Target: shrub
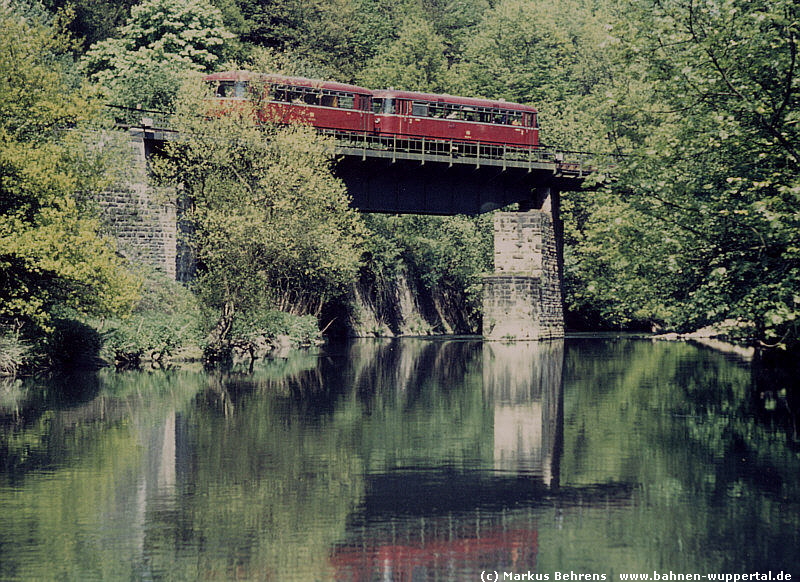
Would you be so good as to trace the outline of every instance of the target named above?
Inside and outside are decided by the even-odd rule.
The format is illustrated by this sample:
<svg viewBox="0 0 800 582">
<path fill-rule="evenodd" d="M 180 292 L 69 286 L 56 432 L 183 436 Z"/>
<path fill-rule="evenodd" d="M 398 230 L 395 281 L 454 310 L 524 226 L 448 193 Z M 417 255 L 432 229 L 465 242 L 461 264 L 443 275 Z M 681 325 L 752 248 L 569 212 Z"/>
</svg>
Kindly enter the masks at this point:
<svg viewBox="0 0 800 582">
<path fill-rule="evenodd" d="M 106 329 L 103 334 L 105 359 L 113 361 L 118 367 L 138 367 L 145 359 L 159 364 L 175 355 L 178 350 L 190 345 L 200 345 L 200 314 L 197 301 L 192 292 L 181 284 L 170 279 L 162 273 L 151 271 L 145 273 L 141 299 L 135 308 L 132 316 L 122 320 L 113 320 L 104 324 Z"/>
<path fill-rule="evenodd" d="M 115 322 L 104 335 L 105 350 L 111 354 L 116 365 L 137 367 L 144 358 L 157 362 L 162 362 L 165 357 L 172 356 L 176 350 L 184 345 L 191 332 L 192 321 L 175 315 L 167 315 L 160 313 L 151 312 L 144 314 L 137 314 L 127 320 Z"/>
</svg>

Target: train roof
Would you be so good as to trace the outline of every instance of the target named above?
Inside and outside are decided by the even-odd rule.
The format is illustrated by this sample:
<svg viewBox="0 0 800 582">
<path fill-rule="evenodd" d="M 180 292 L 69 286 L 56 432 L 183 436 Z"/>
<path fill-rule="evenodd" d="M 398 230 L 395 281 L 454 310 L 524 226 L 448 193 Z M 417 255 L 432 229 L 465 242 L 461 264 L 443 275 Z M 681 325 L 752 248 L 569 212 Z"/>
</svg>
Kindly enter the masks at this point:
<svg viewBox="0 0 800 582">
<path fill-rule="evenodd" d="M 389 90 L 375 90 L 372 92 L 374 97 L 379 98 L 397 98 L 433 102 L 450 103 L 475 107 L 480 107 L 504 109 L 527 112 L 537 112 L 537 108 L 527 105 L 520 104 L 499 100 L 494 100 L 478 98 L 456 96 L 445 94 L 436 94 L 417 92 L 388 89 Z"/>
<path fill-rule="evenodd" d="M 379 90 L 372 90 L 351 84 L 274 74 L 258 73 L 241 70 L 214 73 L 206 76 L 205 81 L 234 81 L 258 79 L 271 82 L 311 88 L 324 89 L 369 95 L 379 98 L 396 98 L 435 102 L 450 103 L 468 106 L 507 109 L 526 112 L 538 112 L 535 107 L 506 101 L 438 94 L 389 89 Z"/>
<path fill-rule="evenodd" d="M 207 81 L 249 81 L 255 79 L 276 83 L 305 87 L 363 94 L 372 94 L 371 90 L 359 86 L 337 82 L 320 80 L 274 74 L 256 73 L 249 71 L 227 71 L 215 73 L 208 75 L 204 79 Z"/>
</svg>

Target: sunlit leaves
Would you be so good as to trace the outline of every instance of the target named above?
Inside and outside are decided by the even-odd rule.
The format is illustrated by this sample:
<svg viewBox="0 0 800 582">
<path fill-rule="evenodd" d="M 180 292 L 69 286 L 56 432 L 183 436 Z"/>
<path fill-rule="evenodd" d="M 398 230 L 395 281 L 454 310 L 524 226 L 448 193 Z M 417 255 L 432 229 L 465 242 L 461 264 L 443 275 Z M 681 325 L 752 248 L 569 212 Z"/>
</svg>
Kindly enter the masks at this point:
<svg viewBox="0 0 800 582">
<path fill-rule="evenodd" d="M 66 46 L 56 38 L 56 31 L 43 21 L 14 11 L 3 5 L 0 9 L 0 20 L 5 33 L 0 40 L 0 77 L 5 80 L 0 86 L 0 190 L 0 322 L 47 327 L 54 309 L 68 308 L 102 315 L 125 312 L 136 297 L 137 283 L 116 255 L 112 243 L 99 235 L 99 223 L 94 219 L 91 195 L 109 184 L 113 148 L 104 147 L 101 131 L 91 136 L 99 143 L 90 147 L 86 133 L 79 131 L 83 122 L 97 111 L 97 104 L 87 99 L 88 93 L 73 89 L 66 82 L 66 72 L 59 64 L 61 58 L 58 51 Z"/>
<path fill-rule="evenodd" d="M 623 95 L 618 98 L 632 114 L 624 119 L 629 129 L 626 153 L 633 154 L 620 165 L 616 190 L 623 198 L 607 200 L 621 220 L 635 227 L 610 249 L 600 242 L 594 251 L 587 241 L 602 240 L 606 230 L 599 220 L 604 211 L 588 205 L 586 221 L 578 225 L 574 256 L 587 264 L 578 263 L 577 274 L 609 263 L 617 284 L 636 281 L 654 290 L 652 297 L 666 309 L 643 308 L 645 318 L 687 328 L 729 318 L 739 318 L 755 326 L 757 338 L 772 343 L 790 343 L 798 338 L 793 316 L 798 307 L 791 303 L 798 287 L 797 254 L 791 251 L 800 229 L 797 198 L 797 154 L 800 137 L 792 120 L 798 104 L 798 82 L 795 69 L 798 11 L 796 4 L 780 0 L 738 1 L 641 0 L 618 23 L 627 75 L 640 74 L 642 91 L 633 100 Z M 614 270 L 609 261 L 618 252 L 637 265 L 647 256 L 663 256 L 663 263 L 653 262 L 643 270 Z M 618 311 L 647 305 L 640 293 L 622 294 L 607 305 Z M 586 305 L 604 296 L 595 292 L 586 297 Z M 676 257 L 683 268 L 671 269 L 670 257 Z M 649 226 L 637 220 L 639 214 L 652 217 Z"/>
<path fill-rule="evenodd" d="M 167 108 L 177 93 L 182 73 L 189 71 L 211 71 L 219 64 L 226 51 L 226 43 L 233 39 L 233 35 L 224 28 L 220 11 L 208 2 L 189 2 L 185 0 L 148 0 L 132 8 L 129 20 L 119 31 L 119 36 L 96 43 L 85 56 L 84 67 L 94 80 L 106 89 L 109 99 L 118 105 L 149 108 Z"/>
<path fill-rule="evenodd" d="M 442 92 L 446 89 L 447 65 L 444 53 L 445 47 L 443 38 L 436 33 L 432 24 L 422 18 L 406 19 L 398 34 L 398 38 L 392 43 L 388 45 L 373 58 L 359 76 L 361 81 L 367 86 L 378 88 L 391 87 L 398 89 L 429 92 Z"/>
</svg>

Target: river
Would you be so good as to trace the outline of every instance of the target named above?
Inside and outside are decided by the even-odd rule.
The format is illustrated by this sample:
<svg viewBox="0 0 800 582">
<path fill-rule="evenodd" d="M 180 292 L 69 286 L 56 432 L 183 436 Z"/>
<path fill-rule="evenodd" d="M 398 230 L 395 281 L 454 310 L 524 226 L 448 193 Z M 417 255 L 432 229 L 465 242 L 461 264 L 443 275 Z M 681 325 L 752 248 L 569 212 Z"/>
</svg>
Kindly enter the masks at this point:
<svg viewBox="0 0 800 582">
<path fill-rule="evenodd" d="M 284 581 L 549 580 L 624 580 L 628 574 L 675 577 L 759 573 L 751 579 L 800 580 L 800 441 L 792 409 L 792 379 L 765 371 L 754 373 L 751 362 L 692 344 L 619 338 L 576 337 L 557 342 L 504 344 L 470 338 L 363 340 L 298 352 L 226 374 L 189 370 L 96 373 L 0 386 L 0 580 L 277 580 Z"/>
</svg>

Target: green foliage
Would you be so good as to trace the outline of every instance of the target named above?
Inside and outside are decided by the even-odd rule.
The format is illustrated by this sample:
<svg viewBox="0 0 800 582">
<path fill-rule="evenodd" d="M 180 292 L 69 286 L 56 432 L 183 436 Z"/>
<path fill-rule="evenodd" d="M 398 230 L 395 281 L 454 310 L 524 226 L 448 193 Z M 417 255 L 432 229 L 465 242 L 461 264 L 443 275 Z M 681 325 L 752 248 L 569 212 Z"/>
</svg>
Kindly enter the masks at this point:
<svg viewBox="0 0 800 582">
<path fill-rule="evenodd" d="M 403 24 L 398 33 L 397 39 L 375 55 L 359 75 L 359 81 L 367 86 L 376 88 L 391 87 L 398 89 L 429 92 L 443 92 L 446 86 L 447 63 L 444 52 L 445 48 L 443 39 L 436 33 L 432 24 L 422 18 L 408 18 Z"/>
<path fill-rule="evenodd" d="M 49 10 L 60 13 L 67 12 L 70 16 L 68 23 L 68 29 L 84 48 L 113 36 L 117 28 L 123 25 L 130 14 L 131 7 L 137 4 L 136 0 L 92 0 L 77 2 L 69 0 L 43 0 L 42 4 Z"/>
<path fill-rule="evenodd" d="M 115 319 L 98 324 L 102 331 L 103 341 L 103 355 L 107 361 L 115 362 L 119 367 L 136 367 L 145 362 L 163 364 L 184 348 L 199 347 L 202 343 L 202 325 L 200 308 L 196 297 L 191 290 L 159 273 L 152 271 L 143 273 L 144 282 L 141 297 L 130 317 Z"/>
<path fill-rule="evenodd" d="M 207 1 L 169 0 L 146 0 L 132 9 L 130 17 L 116 38 L 107 39 L 93 45 L 84 58 L 84 68 L 93 80 L 105 89 L 108 99 L 117 105 L 155 109 L 169 108 L 177 93 L 182 76 L 188 71 L 212 71 L 226 54 L 226 45 L 234 36 L 224 28 L 221 12 Z"/>
<path fill-rule="evenodd" d="M 18 334 L 10 330 L 0 329 L 0 377 L 7 376 L 11 377 L 16 376 L 18 372 L 26 366 L 30 352 L 30 346 L 25 342 L 20 339 Z"/>
<path fill-rule="evenodd" d="M 52 322 L 53 330 L 41 339 L 37 347 L 37 361 L 36 366 L 43 369 L 68 370 L 76 370 L 97 368 L 101 364 L 99 356 L 102 345 L 102 338 L 95 328 L 83 322 L 73 319 L 57 319 Z"/>
<path fill-rule="evenodd" d="M 232 343 L 249 350 L 250 344 L 262 339 L 269 341 L 276 340 L 282 336 L 296 346 L 312 344 L 319 337 L 319 328 L 317 320 L 313 315 L 300 316 L 276 310 L 268 310 L 238 315 L 231 326 L 230 339 Z"/>
<path fill-rule="evenodd" d="M 551 3 L 526 0 L 503 0 L 487 13 L 474 35 L 466 45 L 460 75 L 464 91 L 526 103 L 540 103 L 546 100 L 554 101 L 566 94 L 572 81 L 569 72 L 575 58 L 568 22 L 575 18 L 576 12 L 563 3 L 556 6 Z"/>
<path fill-rule="evenodd" d="M 196 340 L 196 320 L 189 314 L 176 314 L 168 315 L 157 312 L 145 312 L 111 324 L 110 328 L 104 335 L 104 349 L 111 355 L 114 362 L 122 366 L 138 366 L 142 360 L 161 362 L 173 355 L 180 348 L 188 344 L 190 340 Z"/>
<path fill-rule="evenodd" d="M 446 55 L 449 62 L 459 59 L 463 51 L 463 47 L 476 32 L 484 14 L 496 3 L 490 0 L 435 0 L 423 2 L 423 8 L 428 19 L 435 27 L 437 33 L 443 37 L 447 46 Z"/>
<path fill-rule="evenodd" d="M 260 2 L 253 0 L 236 0 L 239 13 L 238 25 L 244 47 L 273 49 L 285 54 L 291 54 L 294 59 L 311 63 L 329 72 L 330 77 L 345 81 L 353 80 L 365 63 L 393 38 L 401 20 L 412 14 L 420 14 L 415 2 L 398 2 L 387 0 L 287 0 L 277 2 Z"/>
<path fill-rule="evenodd" d="M 567 290 L 566 305 L 570 318 L 570 325 L 589 329 L 607 328 L 622 329 L 648 326 L 654 323 L 676 325 L 681 321 L 674 303 L 683 291 L 680 274 L 691 269 L 691 262 L 681 254 L 681 234 L 668 223 L 638 211 L 634 206 L 620 204 L 613 194 L 593 192 L 590 210 L 579 228 L 571 228 L 567 234 L 565 258 L 565 274 Z M 565 197 L 565 214 L 574 216 L 578 213 L 576 197 L 570 194 Z M 663 277 L 653 284 L 654 273 L 672 274 L 673 278 Z"/>
<path fill-rule="evenodd" d="M 391 285 L 396 277 L 401 263 L 407 267 L 413 277 L 421 282 L 431 295 L 464 314 L 463 330 L 477 331 L 480 317 L 482 294 L 481 274 L 491 270 L 493 245 L 490 214 L 477 217 L 457 216 L 445 217 L 408 215 L 402 216 L 371 215 L 367 220 L 368 227 L 372 231 L 366 268 L 379 294 L 381 288 Z"/>
<path fill-rule="evenodd" d="M 209 112 L 209 117 L 197 117 L 197 112 L 209 105 L 188 93 L 182 103 L 182 138 L 167 145 L 169 157 L 160 167 L 161 178 L 180 185 L 192 204 L 189 218 L 196 225 L 194 244 L 201 269 L 196 284 L 201 303 L 215 324 L 215 342 L 225 342 L 237 314 L 252 314 L 269 308 L 301 315 L 317 315 L 325 302 L 343 292 L 358 270 L 363 228 L 341 183 L 330 174 L 329 145 L 313 131 L 302 126 L 282 127 L 255 124 L 251 105 L 244 103 L 236 110 Z"/>
<path fill-rule="evenodd" d="M 681 290 L 676 296 L 665 295 L 664 302 L 679 311 L 678 320 L 687 326 L 736 317 L 756 324 L 758 338 L 773 344 L 797 341 L 800 310 L 800 265 L 797 242 L 800 185 L 797 180 L 799 136 L 797 125 L 798 83 L 794 64 L 800 13 L 795 3 L 778 0 L 754 3 L 731 0 L 713 4 L 679 2 L 639 2 L 631 20 L 646 23 L 628 36 L 628 58 L 639 71 L 643 60 L 650 91 L 641 107 L 653 111 L 648 130 L 621 179 L 626 205 L 641 214 L 661 218 L 676 233 L 653 242 L 668 267 L 671 260 L 681 268 L 653 270 L 651 280 L 658 286 Z M 627 256 L 641 251 L 628 237 L 623 247 Z"/>
<path fill-rule="evenodd" d="M 68 73 L 63 67 L 63 52 L 70 47 L 54 28 L 34 14 L 21 14 L 4 3 L 0 8 L 0 23 L 4 32 L 0 41 L 0 154 L 0 321 L 14 321 L 28 332 L 37 327 L 47 328 L 55 309 L 68 308 L 84 313 L 103 315 L 126 312 L 137 295 L 137 282 L 117 255 L 110 241 L 101 236 L 91 195 L 102 190 L 114 176 L 112 169 L 117 159 L 115 149 L 108 146 L 101 131 L 88 135 L 81 130 L 98 112 L 98 103 L 90 98 L 90 91 L 69 86 Z"/>
</svg>

